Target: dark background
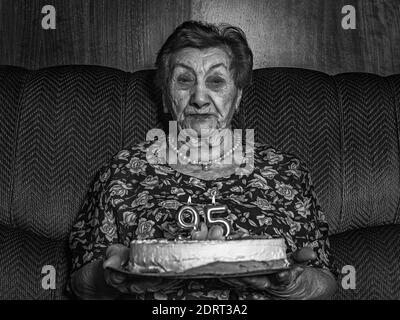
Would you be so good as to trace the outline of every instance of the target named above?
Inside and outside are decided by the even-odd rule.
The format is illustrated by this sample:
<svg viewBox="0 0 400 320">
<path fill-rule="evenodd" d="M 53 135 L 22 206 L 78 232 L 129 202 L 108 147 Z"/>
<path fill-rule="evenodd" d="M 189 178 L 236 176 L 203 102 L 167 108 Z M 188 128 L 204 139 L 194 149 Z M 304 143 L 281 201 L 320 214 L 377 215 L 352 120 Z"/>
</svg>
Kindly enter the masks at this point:
<svg viewBox="0 0 400 320">
<path fill-rule="evenodd" d="M 386 75 L 400 72 L 400 0 L 126 0 L 0 0 L 0 64 L 21 66 L 34 69 L 48 66 L 70 64 L 87 64 L 107 66 L 129 71 L 152 68 L 157 51 L 176 26 L 188 19 L 205 20 L 211 22 L 227 22 L 241 27 L 247 35 L 255 57 L 255 68 L 275 66 L 310 68 L 332 74 L 357 71 Z M 356 10 L 356 30 L 345 30 L 341 28 L 342 8 L 346 5 L 353 5 Z M 56 10 L 56 30 L 43 30 L 40 23 L 45 15 L 40 11 L 44 5 L 53 5 Z"/>
</svg>

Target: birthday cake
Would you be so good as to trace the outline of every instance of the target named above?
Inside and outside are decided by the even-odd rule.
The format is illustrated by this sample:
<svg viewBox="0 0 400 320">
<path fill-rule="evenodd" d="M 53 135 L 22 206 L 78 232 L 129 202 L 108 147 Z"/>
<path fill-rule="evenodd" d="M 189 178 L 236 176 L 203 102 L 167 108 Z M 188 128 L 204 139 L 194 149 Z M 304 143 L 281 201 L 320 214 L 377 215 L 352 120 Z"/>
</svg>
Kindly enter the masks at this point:
<svg viewBox="0 0 400 320">
<path fill-rule="evenodd" d="M 171 241 L 164 239 L 155 239 L 153 240 L 135 240 L 131 242 L 129 268 L 131 272 L 140 273 L 161 273 L 165 272 L 184 273 L 190 270 L 198 270 L 204 272 L 243 272 L 243 266 L 254 268 L 266 268 L 276 269 L 289 266 L 286 257 L 286 246 L 283 239 L 251 239 L 229 240 L 177 240 Z M 245 264 L 239 262 L 249 262 Z"/>
</svg>

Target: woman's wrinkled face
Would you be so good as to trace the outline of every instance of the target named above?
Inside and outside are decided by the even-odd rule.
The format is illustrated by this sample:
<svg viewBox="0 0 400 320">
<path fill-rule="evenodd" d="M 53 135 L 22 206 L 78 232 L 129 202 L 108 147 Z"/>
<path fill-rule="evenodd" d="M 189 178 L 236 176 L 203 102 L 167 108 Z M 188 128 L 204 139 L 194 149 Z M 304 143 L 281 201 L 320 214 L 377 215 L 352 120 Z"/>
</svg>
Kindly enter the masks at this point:
<svg viewBox="0 0 400 320">
<path fill-rule="evenodd" d="M 210 135 L 216 131 L 211 129 L 221 129 L 229 127 L 234 113 L 240 102 L 242 90 L 239 90 L 235 85 L 234 80 L 230 71 L 230 57 L 223 49 L 217 48 L 211 48 L 202 50 L 194 48 L 186 48 L 179 51 L 171 57 L 171 72 L 164 102 L 167 108 L 171 111 L 173 116 L 178 122 L 179 129 L 193 129 L 200 136 L 205 137 Z"/>
</svg>

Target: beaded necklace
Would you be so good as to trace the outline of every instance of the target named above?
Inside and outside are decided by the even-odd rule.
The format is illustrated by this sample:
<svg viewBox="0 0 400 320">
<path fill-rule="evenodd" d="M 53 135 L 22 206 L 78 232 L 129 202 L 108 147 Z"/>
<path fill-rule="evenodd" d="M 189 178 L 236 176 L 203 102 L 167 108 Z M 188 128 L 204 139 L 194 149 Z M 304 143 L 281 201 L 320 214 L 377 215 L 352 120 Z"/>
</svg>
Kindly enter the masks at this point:
<svg viewBox="0 0 400 320">
<path fill-rule="evenodd" d="M 226 158 L 232 154 L 241 144 L 241 139 L 236 139 L 235 145 L 227 152 L 221 155 L 215 159 L 207 161 L 202 161 L 198 160 L 196 161 L 192 160 L 180 151 L 178 151 L 177 147 L 174 140 L 170 139 L 169 140 L 169 144 L 173 151 L 177 153 L 181 159 L 185 160 L 186 163 L 188 163 L 201 166 L 202 170 L 207 171 L 209 170 L 211 166 L 215 164 L 219 164 Z"/>
</svg>

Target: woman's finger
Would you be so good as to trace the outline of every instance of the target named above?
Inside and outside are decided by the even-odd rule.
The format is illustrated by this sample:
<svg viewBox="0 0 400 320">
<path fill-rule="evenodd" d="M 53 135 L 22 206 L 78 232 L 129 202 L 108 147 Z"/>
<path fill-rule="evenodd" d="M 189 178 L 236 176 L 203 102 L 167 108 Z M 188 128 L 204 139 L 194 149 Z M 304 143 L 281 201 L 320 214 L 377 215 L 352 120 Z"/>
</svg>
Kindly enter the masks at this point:
<svg viewBox="0 0 400 320">
<path fill-rule="evenodd" d="M 208 233 L 207 238 L 209 240 L 223 240 L 225 239 L 224 234 L 224 230 L 222 226 L 218 225 L 215 225 L 211 227 Z"/>
<path fill-rule="evenodd" d="M 316 254 L 313 249 L 314 248 L 308 247 L 304 247 L 299 249 L 293 253 L 293 259 L 298 263 L 302 263 L 314 260 L 317 258 Z"/>
<path fill-rule="evenodd" d="M 300 266 L 301 265 L 298 265 L 294 266 L 289 270 L 276 273 L 272 279 L 271 283 L 270 288 L 274 290 L 280 290 L 278 291 L 285 290 L 286 286 L 291 286 L 297 279 L 304 270 L 304 267 Z"/>
<path fill-rule="evenodd" d="M 196 231 L 192 231 L 191 236 L 192 239 L 195 240 L 205 240 L 207 239 L 208 229 L 207 225 L 203 222 L 200 225 L 200 230 Z"/>
<path fill-rule="evenodd" d="M 228 238 L 228 239 L 233 240 L 244 238 L 244 236 L 247 234 L 245 233 L 240 231 L 229 235 Z"/>
<path fill-rule="evenodd" d="M 109 246 L 106 251 L 106 259 L 103 265 L 104 268 L 109 267 L 120 268 L 120 266 L 124 264 L 128 261 L 129 257 L 129 248 L 121 244 L 116 244 Z"/>
<path fill-rule="evenodd" d="M 271 286 L 271 282 L 269 278 L 266 276 L 255 276 L 251 277 L 246 277 L 240 278 L 246 285 L 248 287 L 258 290 L 264 290 L 270 287 Z"/>
<path fill-rule="evenodd" d="M 287 285 L 291 282 L 292 278 L 292 275 L 291 271 L 284 271 L 277 273 L 275 276 L 276 284 L 279 285 Z"/>
<path fill-rule="evenodd" d="M 123 283 L 126 282 L 127 279 L 125 275 L 109 270 L 105 270 L 106 274 L 107 273 L 109 281 L 110 283 L 111 281 L 112 285 L 118 285 Z"/>
<path fill-rule="evenodd" d="M 302 272 L 303 274 L 304 268 L 304 267 L 300 265 L 296 265 L 298 266 L 294 266 L 292 270 L 292 276 L 293 280 L 296 280 L 301 274 Z"/>
<path fill-rule="evenodd" d="M 240 281 L 239 278 L 220 278 L 219 281 L 225 284 L 226 284 L 231 287 L 238 288 L 243 287 L 244 285 L 243 281 Z"/>
<path fill-rule="evenodd" d="M 122 263 L 122 259 L 120 255 L 114 254 L 104 261 L 103 266 L 104 269 L 109 268 L 109 267 L 119 269 L 121 266 L 123 262 Z"/>
<path fill-rule="evenodd" d="M 131 293 L 135 293 L 156 292 L 165 289 L 169 289 L 178 285 L 183 281 L 179 279 L 167 279 L 157 278 L 153 278 L 151 279 L 141 279 L 143 280 L 137 279 L 131 280 L 131 281 L 128 286 Z"/>
</svg>

